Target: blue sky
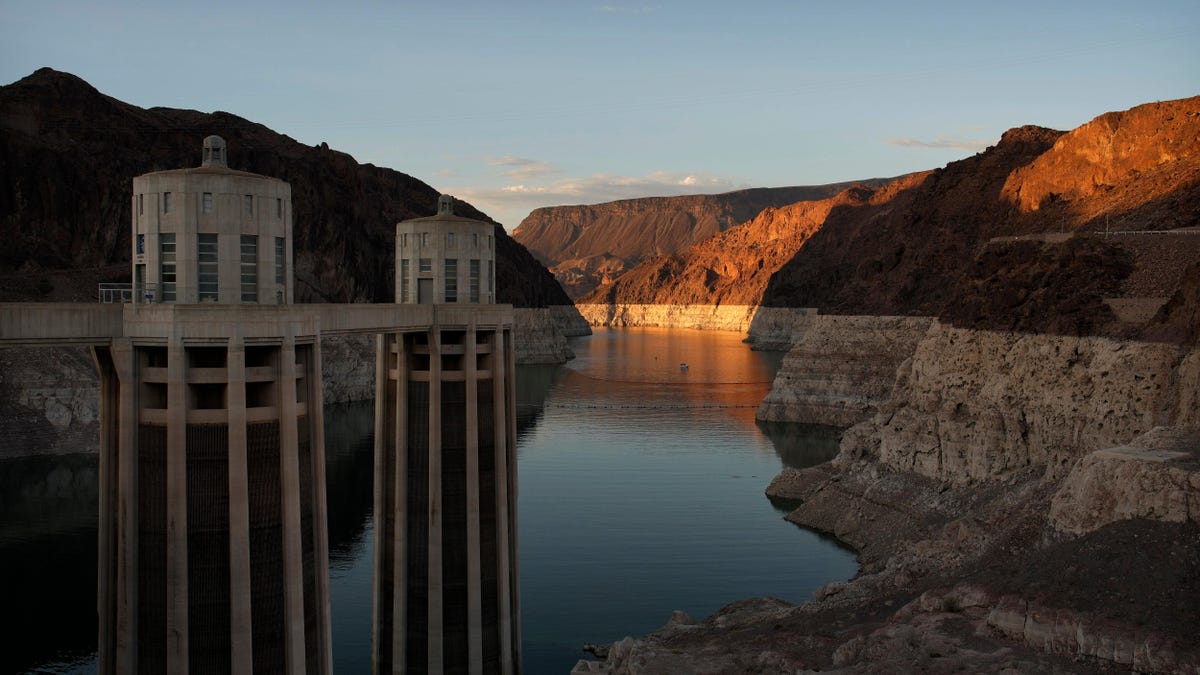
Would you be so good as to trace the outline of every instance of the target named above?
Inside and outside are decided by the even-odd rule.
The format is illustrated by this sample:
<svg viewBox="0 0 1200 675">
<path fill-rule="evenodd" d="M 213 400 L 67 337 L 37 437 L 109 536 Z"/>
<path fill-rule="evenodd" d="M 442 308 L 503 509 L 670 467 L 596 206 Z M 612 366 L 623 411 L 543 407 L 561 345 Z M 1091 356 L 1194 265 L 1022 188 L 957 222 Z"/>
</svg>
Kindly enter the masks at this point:
<svg viewBox="0 0 1200 675">
<path fill-rule="evenodd" d="M 105 93 L 142 107 L 164 106 L 233 112 L 309 144 L 327 143 L 359 160 L 397 169 L 472 202 L 512 230 L 537 206 L 598 202 L 630 197 L 724 191 L 744 187 L 812 184 L 890 175 L 940 166 L 991 145 L 1010 127 L 1029 123 L 1069 130 L 1106 111 L 1200 94 L 1200 2 L 1186 1 L 813 3 L 809 2 L 498 2 L 223 2 L 187 3 L 0 0 L 0 82 L 10 83 L 45 65 L 78 75 Z"/>
</svg>

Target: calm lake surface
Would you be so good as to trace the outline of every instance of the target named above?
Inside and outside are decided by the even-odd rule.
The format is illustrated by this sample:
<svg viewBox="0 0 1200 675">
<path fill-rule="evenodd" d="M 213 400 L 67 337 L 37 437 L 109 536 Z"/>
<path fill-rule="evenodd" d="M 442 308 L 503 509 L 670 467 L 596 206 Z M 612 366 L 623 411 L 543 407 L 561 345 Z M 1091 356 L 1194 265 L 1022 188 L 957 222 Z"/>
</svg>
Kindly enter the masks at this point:
<svg viewBox="0 0 1200 675">
<path fill-rule="evenodd" d="M 519 538 L 525 671 L 532 675 L 567 672 L 580 657 L 583 642 L 606 642 L 655 630 L 678 608 L 699 619 L 733 600 L 769 595 L 797 602 L 807 599 L 818 585 L 854 575 L 854 556 L 832 542 L 787 523 L 762 492 L 782 466 L 806 466 L 826 460 L 836 452 L 837 434 L 827 429 L 755 424 L 753 411 L 768 389 L 782 355 L 752 352 L 737 333 L 667 329 L 598 329 L 593 336 L 572 341 L 578 357 L 564 366 L 518 367 Z M 95 673 L 96 457 L 79 455 L 0 461 L 0 606 L 5 607 L 0 673 Z M 326 408 L 331 603 L 334 665 L 337 673 L 369 673 L 371 588 L 373 407 L 370 402 Z"/>
</svg>

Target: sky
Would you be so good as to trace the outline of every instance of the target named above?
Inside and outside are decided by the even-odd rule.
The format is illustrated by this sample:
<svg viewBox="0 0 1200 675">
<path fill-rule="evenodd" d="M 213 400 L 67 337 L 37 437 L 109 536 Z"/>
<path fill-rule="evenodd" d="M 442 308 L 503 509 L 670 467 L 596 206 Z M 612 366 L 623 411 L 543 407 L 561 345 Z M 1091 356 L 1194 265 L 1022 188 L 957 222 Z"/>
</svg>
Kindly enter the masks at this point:
<svg viewBox="0 0 1200 675">
<path fill-rule="evenodd" d="M 1195 0 L 874 2 L 548 1 L 244 1 L 175 2 L 0 0 L 0 83 L 11 83 L 44 66 L 76 74 L 109 96 L 143 107 L 163 106 L 235 113 L 310 145 L 325 143 L 364 162 L 399 170 L 475 205 L 512 231 L 533 208 L 649 196 L 723 192 L 748 187 L 807 185 L 895 175 L 942 166 L 993 145 L 1008 128 L 1029 124 L 1069 130 L 1103 113 L 1150 102 L 1200 95 L 1200 3 Z"/>
</svg>

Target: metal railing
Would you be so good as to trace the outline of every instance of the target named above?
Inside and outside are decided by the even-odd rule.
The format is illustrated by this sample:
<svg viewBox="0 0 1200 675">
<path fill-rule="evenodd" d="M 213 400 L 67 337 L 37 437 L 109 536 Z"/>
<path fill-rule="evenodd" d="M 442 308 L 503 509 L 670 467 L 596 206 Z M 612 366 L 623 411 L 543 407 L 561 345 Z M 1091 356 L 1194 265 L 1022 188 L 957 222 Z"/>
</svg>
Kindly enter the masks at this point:
<svg viewBox="0 0 1200 675">
<path fill-rule="evenodd" d="M 127 283 L 100 283 L 98 289 L 99 303 L 152 303 L 161 301 L 157 292 L 157 284 L 151 283 L 139 284 L 135 289 L 133 284 Z"/>
</svg>

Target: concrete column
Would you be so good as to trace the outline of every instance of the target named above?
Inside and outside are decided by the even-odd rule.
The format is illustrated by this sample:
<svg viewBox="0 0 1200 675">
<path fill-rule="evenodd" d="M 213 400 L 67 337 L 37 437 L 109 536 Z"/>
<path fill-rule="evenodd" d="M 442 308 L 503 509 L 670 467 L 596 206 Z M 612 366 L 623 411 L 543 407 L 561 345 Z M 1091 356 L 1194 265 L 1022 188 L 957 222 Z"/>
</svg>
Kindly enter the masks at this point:
<svg viewBox="0 0 1200 675">
<path fill-rule="evenodd" d="M 137 671 L 138 601 L 138 539 L 137 440 L 138 408 L 135 356 L 131 341 L 127 338 L 116 338 L 109 351 L 116 390 L 102 398 L 102 403 L 116 403 L 106 409 L 102 408 L 102 438 L 109 438 L 109 434 L 103 431 L 106 425 L 116 435 L 116 442 L 110 453 L 101 445 L 101 465 L 108 464 L 116 474 L 110 479 L 102 479 L 101 537 L 108 540 L 112 548 L 105 557 L 103 543 L 100 550 L 101 574 L 116 587 L 98 589 L 109 598 L 110 605 L 100 605 L 105 613 L 100 617 L 102 625 L 106 617 L 115 620 L 107 640 L 99 641 L 100 673 L 128 673 Z M 112 485 L 112 493 L 105 501 L 103 490 Z M 115 570 L 103 573 L 105 563 L 115 565 Z M 104 510 L 110 509 L 106 528 Z"/>
<path fill-rule="evenodd" d="M 518 512 L 519 492 L 516 423 L 515 347 L 512 329 L 502 331 L 505 337 L 503 354 L 506 366 L 505 389 L 507 393 L 505 415 L 497 420 L 497 424 L 506 430 L 506 450 L 509 460 L 506 466 L 506 475 L 509 488 L 508 511 L 512 575 L 512 599 L 514 671 L 519 674 L 522 670 L 522 639 L 520 617 L 520 596 L 519 531 Z"/>
<path fill-rule="evenodd" d="M 281 498 L 282 502 L 285 629 L 286 670 L 289 675 L 301 675 L 306 672 L 303 594 L 303 581 L 297 422 L 295 340 L 291 334 L 284 338 L 280 353 L 280 364 L 278 381 L 280 424 Z"/>
<path fill-rule="evenodd" d="M 313 499 L 311 524 L 313 529 L 315 590 L 317 613 L 317 653 L 320 660 L 318 672 L 332 674 L 331 619 L 328 569 L 328 537 L 327 530 L 328 512 L 327 508 L 323 411 L 323 391 L 321 346 L 319 333 L 314 339 L 306 382 L 308 386 L 308 400 L 311 472 L 313 482 L 312 491 Z"/>
<path fill-rule="evenodd" d="M 403 334 L 395 334 L 392 339 L 396 350 L 397 374 L 392 399 L 395 406 L 388 412 L 396 417 L 392 476 L 394 495 L 394 505 L 393 529 L 390 535 L 390 544 L 393 548 L 393 578 L 392 609 L 393 633 L 390 637 L 393 647 L 393 673 L 406 673 L 407 655 L 407 491 L 407 455 L 410 450 L 407 445 L 407 412 L 409 369 L 407 349 Z"/>
<path fill-rule="evenodd" d="M 440 326 L 435 323 L 429 332 L 430 369 L 428 476 L 429 496 L 428 530 L 429 534 L 428 583 L 428 668 L 430 673 L 441 673 L 443 664 L 443 636 L 442 531 L 441 454 L 441 409 L 442 405 L 441 332 Z"/>
<path fill-rule="evenodd" d="M 249 503 L 248 482 L 246 387 L 245 351 L 243 339 L 237 336 L 230 339 L 227 355 L 227 393 L 229 516 L 231 670 L 234 675 L 253 675 Z"/>
<path fill-rule="evenodd" d="M 109 350 L 105 347 L 92 347 L 91 352 L 100 382 L 100 434 L 98 472 L 99 496 L 97 558 L 97 602 L 99 622 L 98 639 L 98 671 L 102 674 L 114 673 L 112 642 L 117 623 L 116 603 L 115 558 L 117 542 L 114 526 L 117 520 L 115 511 L 118 493 L 117 474 L 117 461 L 119 449 L 119 402 L 120 383 L 116 375 Z"/>
<path fill-rule="evenodd" d="M 467 631 L 469 655 L 469 674 L 482 675 L 481 565 L 480 560 L 480 509 L 478 456 L 479 436 L 478 413 L 478 379 L 475 318 L 473 314 L 465 337 L 464 366 L 466 382 L 466 485 L 468 617 Z"/>
<path fill-rule="evenodd" d="M 169 673 L 182 675 L 188 672 L 188 527 L 187 516 L 186 463 L 187 373 L 186 352 L 181 338 L 173 333 L 168 341 L 167 390 L 168 419 L 167 430 L 166 484 L 167 515 L 166 528 L 167 568 L 166 572 L 167 598 L 166 620 L 167 624 L 166 662 Z M 136 520 L 130 524 L 136 528 Z"/>
<path fill-rule="evenodd" d="M 376 356 L 375 371 L 374 431 L 373 512 L 375 520 L 373 560 L 371 641 L 373 672 L 379 675 L 373 668 L 383 639 L 394 643 L 393 635 L 380 635 L 379 619 L 382 603 L 391 602 L 392 598 L 383 597 L 384 590 L 381 586 L 384 546 L 393 545 L 383 527 L 386 505 L 384 471 L 388 465 L 387 446 L 384 437 L 386 427 L 385 416 L 391 414 L 388 404 L 388 356 L 390 336 L 378 333 L 375 337 L 375 352 Z"/>
<path fill-rule="evenodd" d="M 493 374 L 494 402 L 496 507 L 498 618 L 500 635 L 499 639 L 502 675 L 515 675 L 515 666 L 511 646 L 513 637 L 512 612 L 511 602 L 513 595 L 511 584 L 510 566 L 509 485 L 507 478 L 509 473 L 507 453 L 506 406 L 507 396 L 505 382 L 507 375 L 506 345 L 503 332 L 498 327 L 494 335 L 493 348 Z"/>
</svg>

